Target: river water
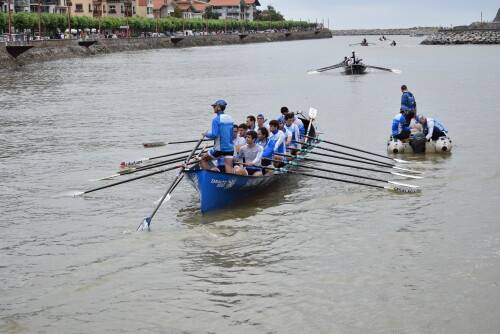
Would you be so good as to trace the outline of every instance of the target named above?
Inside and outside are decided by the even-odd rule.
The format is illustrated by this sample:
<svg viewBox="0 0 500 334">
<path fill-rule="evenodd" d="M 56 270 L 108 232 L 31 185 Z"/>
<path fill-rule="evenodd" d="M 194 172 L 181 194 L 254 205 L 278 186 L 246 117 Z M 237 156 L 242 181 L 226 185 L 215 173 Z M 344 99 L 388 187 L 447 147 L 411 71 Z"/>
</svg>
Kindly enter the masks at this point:
<svg viewBox="0 0 500 334">
<path fill-rule="evenodd" d="M 12 71 L 0 71 L 0 333 L 477 333 L 500 332 L 500 157 L 498 153 L 500 110 L 500 46 L 419 46 L 420 38 L 396 37 L 399 46 L 378 45 L 356 49 L 367 64 L 402 69 L 402 75 L 375 71 L 363 76 L 345 76 L 336 71 L 307 76 L 306 70 L 336 63 L 352 50 L 347 44 L 358 42 L 358 37 L 337 37 L 325 40 L 132 52 L 27 65 Z M 421 194 L 402 194 L 308 178 L 294 178 L 260 198 L 224 211 L 203 216 L 198 212 L 198 195 L 185 180 L 155 218 L 152 233 L 135 233 L 135 229 L 174 177 L 173 173 L 145 179 L 76 199 L 64 194 L 97 185 L 87 180 L 115 173 L 119 162 L 190 148 L 192 144 L 143 150 L 142 142 L 193 139 L 209 127 L 212 101 L 223 97 L 229 102 L 228 112 L 240 123 L 249 113 L 276 117 L 282 104 L 296 110 L 319 109 L 318 122 L 322 137 L 384 154 L 392 117 L 399 111 L 400 85 L 405 83 L 416 96 L 420 113 L 439 118 L 451 132 L 455 150 L 448 156 L 410 157 L 411 167 L 425 172 L 426 179 L 408 182 L 423 186 Z"/>
</svg>

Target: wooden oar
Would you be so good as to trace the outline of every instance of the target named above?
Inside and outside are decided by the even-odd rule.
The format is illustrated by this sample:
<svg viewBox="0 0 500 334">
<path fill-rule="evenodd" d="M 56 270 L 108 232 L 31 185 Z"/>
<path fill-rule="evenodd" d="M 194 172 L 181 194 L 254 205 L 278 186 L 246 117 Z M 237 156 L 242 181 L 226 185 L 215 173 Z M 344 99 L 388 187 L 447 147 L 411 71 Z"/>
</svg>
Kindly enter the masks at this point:
<svg viewBox="0 0 500 334">
<path fill-rule="evenodd" d="M 152 157 L 146 158 L 142 158 L 141 160 L 125 162 L 121 162 L 120 166 L 123 168 L 126 167 L 133 167 L 144 163 L 148 161 L 155 160 L 163 158 L 170 157 L 181 154 L 189 153 L 192 150 L 183 150 L 185 151 L 181 151 Z M 208 148 L 212 147 L 212 145 L 206 147 L 208 147 Z"/>
<path fill-rule="evenodd" d="M 185 165 L 178 165 L 165 169 L 160 170 L 139 176 L 121 181 L 94 188 L 82 192 L 78 192 L 72 195 L 75 197 L 81 196 L 87 194 L 94 192 L 112 187 L 126 183 L 134 181 L 151 176 L 163 173 L 183 167 Z M 189 165 L 197 163 L 197 161 L 189 163 Z"/>
<path fill-rule="evenodd" d="M 191 143 L 195 143 L 198 141 L 196 140 L 189 140 L 185 141 L 180 141 L 164 142 L 160 142 L 144 143 L 143 146 L 147 148 L 164 146 L 169 145 L 180 144 Z M 204 139 L 204 141 L 208 141 L 211 139 Z"/>
<path fill-rule="evenodd" d="M 371 168 L 353 165 L 339 163 L 323 160 L 303 157 L 301 156 L 294 156 L 285 154 L 275 153 L 275 155 L 283 156 L 289 158 L 293 158 L 299 161 L 306 161 L 315 162 L 332 165 L 349 168 L 354 169 L 369 171 L 378 173 L 389 174 L 402 177 L 414 179 L 421 179 L 424 177 L 418 176 L 410 175 L 384 170 L 375 169 Z"/>
<path fill-rule="evenodd" d="M 319 73 L 330 70 L 341 67 L 343 64 L 343 62 L 337 64 L 325 67 L 316 69 L 314 70 L 310 70 L 306 73 L 310 74 L 314 74 Z"/>
<path fill-rule="evenodd" d="M 281 162 L 294 167 L 304 168 L 321 171 L 329 173 L 342 175 L 357 178 L 375 181 L 384 182 L 392 182 L 384 179 L 377 178 L 361 175 L 349 173 L 328 169 L 323 168 L 315 166 L 300 164 L 296 161 L 287 162 L 279 160 L 270 159 L 271 161 L 276 162 Z M 398 173 L 389 172 L 383 171 L 378 171 L 381 173 L 385 173 L 403 177 L 411 178 L 416 179 L 422 179 L 422 177 L 406 175 Z M 406 186 L 412 186 L 411 184 Z"/>
<path fill-rule="evenodd" d="M 386 71 L 398 74 L 401 74 L 402 72 L 401 70 L 395 69 L 386 68 L 382 67 L 368 65 L 364 65 L 368 68 L 371 68 L 379 70 Z"/>
<path fill-rule="evenodd" d="M 120 176 L 131 174 L 163 166 L 180 162 L 184 161 L 184 160 L 187 156 L 187 155 L 176 158 L 164 161 L 162 161 L 152 164 L 144 166 L 138 167 L 131 167 L 118 172 L 109 176 L 104 177 L 97 179 L 89 180 L 93 182 L 96 181 L 110 180 Z"/>
<path fill-rule="evenodd" d="M 329 157 L 337 159 L 349 161 L 356 162 L 364 164 L 371 165 L 384 168 L 389 168 L 412 173 L 419 174 L 423 174 L 423 172 L 404 168 L 399 167 L 395 165 L 389 164 L 385 164 L 373 163 L 368 161 L 349 158 L 341 156 L 326 154 L 327 153 L 312 152 L 308 152 L 308 154 L 311 154 L 320 156 Z"/>
<path fill-rule="evenodd" d="M 183 177 L 184 168 L 181 168 L 177 174 L 174 180 L 171 185 L 162 197 L 157 205 L 151 214 L 147 217 L 142 222 L 137 229 L 137 231 L 146 229 L 149 230 L 153 218 L 165 200 L 165 199 L 170 200 L 171 194 L 177 185 Z M 190 161 L 193 156 L 204 139 L 204 137 L 200 138 L 184 163 L 186 164 Z"/>
<path fill-rule="evenodd" d="M 280 168 L 271 167 L 267 166 L 262 168 L 274 170 L 283 173 L 295 174 L 300 175 L 329 180 L 346 183 L 366 186 L 374 188 L 389 190 L 399 192 L 410 193 L 414 193 L 422 191 L 419 186 L 407 184 L 403 184 L 398 182 L 390 181 L 386 181 L 387 185 L 383 186 L 366 183 L 355 181 L 348 180 L 329 177 L 326 176 L 307 173 L 292 170 L 288 170 Z"/>
<path fill-rule="evenodd" d="M 392 158 L 388 156 L 375 153 L 367 151 L 353 147 L 338 143 L 337 143 L 330 141 L 317 138 L 318 141 L 326 143 L 332 145 L 352 150 L 371 155 L 379 157 L 393 161 L 399 163 L 409 163 L 409 161 L 404 160 L 400 159 Z"/>
</svg>

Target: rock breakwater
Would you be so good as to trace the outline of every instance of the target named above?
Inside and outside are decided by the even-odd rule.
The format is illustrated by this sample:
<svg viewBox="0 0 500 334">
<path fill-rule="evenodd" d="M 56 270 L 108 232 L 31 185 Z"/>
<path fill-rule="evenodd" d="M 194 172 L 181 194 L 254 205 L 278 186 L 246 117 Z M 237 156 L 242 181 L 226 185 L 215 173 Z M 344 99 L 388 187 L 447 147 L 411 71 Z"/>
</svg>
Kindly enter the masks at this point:
<svg viewBox="0 0 500 334">
<path fill-rule="evenodd" d="M 434 34 L 426 38 L 421 44 L 428 45 L 442 45 L 465 44 L 500 44 L 500 29 L 493 29 L 489 30 L 485 29 L 479 29 L 475 30 L 471 29 L 467 29 L 463 30 L 441 30 Z"/>
</svg>

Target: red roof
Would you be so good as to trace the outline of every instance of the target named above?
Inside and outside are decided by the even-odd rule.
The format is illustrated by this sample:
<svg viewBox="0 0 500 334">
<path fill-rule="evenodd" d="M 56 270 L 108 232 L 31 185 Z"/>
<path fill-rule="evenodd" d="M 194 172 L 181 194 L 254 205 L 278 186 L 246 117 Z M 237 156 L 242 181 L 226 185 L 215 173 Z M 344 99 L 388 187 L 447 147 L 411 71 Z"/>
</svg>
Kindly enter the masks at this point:
<svg viewBox="0 0 500 334">
<path fill-rule="evenodd" d="M 239 6 L 240 4 L 240 0 L 210 0 L 209 3 L 210 5 L 219 7 L 230 6 Z M 247 5 L 253 5 L 260 6 L 260 4 L 258 0 L 244 0 Z"/>
<path fill-rule="evenodd" d="M 206 2 L 195 0 L 153 0 L 153 6 L 155 10 L 161 9 L 163 6 L 167 6 L 171 4 L 176 5 L 177 5 L 180 10 L 183 11 L 188 11 L 191 6 L 198 12 L 203 12 L 209 6 Z"/>
</svg>

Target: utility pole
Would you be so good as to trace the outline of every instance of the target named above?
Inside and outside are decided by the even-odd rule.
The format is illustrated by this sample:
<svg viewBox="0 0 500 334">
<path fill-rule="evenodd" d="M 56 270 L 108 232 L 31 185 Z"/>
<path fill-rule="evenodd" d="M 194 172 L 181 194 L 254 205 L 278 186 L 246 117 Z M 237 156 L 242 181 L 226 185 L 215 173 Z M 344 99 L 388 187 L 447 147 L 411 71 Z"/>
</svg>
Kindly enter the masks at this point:
<svg viewBox="0 0 500 334">
<path fill-rule="evenodd" d="M 9 38 L 9 42 L 12 37 L 11 35 L 12 33 L 12 19 L 11 4 L 11 0 L 8 0 L 8 24 Z"/>
<path fill-rule="evenodd" d="M 41 0 L 38 0 L 38 27 L 39 37 L 40 41 L 42 39 L 41 24 Z"/>
</svg>

